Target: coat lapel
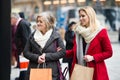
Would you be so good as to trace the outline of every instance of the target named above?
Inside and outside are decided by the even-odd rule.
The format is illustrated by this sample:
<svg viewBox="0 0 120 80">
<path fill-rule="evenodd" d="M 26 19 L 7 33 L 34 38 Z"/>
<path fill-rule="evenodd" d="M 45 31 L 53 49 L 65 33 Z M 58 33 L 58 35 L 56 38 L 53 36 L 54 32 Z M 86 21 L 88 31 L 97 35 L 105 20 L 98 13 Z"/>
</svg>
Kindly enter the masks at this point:
<svg viewBox="0 0 120 80">
<path fill-rule="evenodd" d="M 35 47 L 38 51 L 39 49 L 41 54 L 42 50 L 41 46 L 36 43 L 33 37 L 34 33 L 33 34 L 30 40 L 30 41 L 34 47 Z"/>
<path fill-rule="evenodd" d="M 54 41 L 54 37 L 51 36 L 48 40 L 43 49 L 43 50 L 47 49 L 48 46 Z"/>
<path fill-rule="evenodd" d="M 88 54 L 95 48 L 98 43 L 98 39 L 95 37 L 91 42 L 88 48 L 87 53 Z"/>
<path fill-rule="evenodd" d="M 43 49 L 43 50 L 47 49 L 48 46 L 53 43 L 54 40 L 58 38 L 58 36 L 56 32 L 55 31 L 54 29 L 52 33 L 52 34 L 48 40 L 44 48 Z"/>
</svg>

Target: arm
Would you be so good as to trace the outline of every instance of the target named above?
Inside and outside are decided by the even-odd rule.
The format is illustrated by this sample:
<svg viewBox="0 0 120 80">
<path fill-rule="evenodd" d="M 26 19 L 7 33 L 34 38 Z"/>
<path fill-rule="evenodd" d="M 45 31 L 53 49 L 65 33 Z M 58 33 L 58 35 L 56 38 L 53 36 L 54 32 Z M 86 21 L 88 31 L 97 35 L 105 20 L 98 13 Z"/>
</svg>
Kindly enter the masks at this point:
<svg viewBox="0 0 120 80">
<path fill-rule="evenodd" d="M 22 20 L 20 24 L 21 28 L 21 31 L 22 41 L 24 45 L 24 47 L 26 43 L 28 38 L 31 33 L 30 25 L 27 21 L 23 20 Z"/>
<path fill-rule="evenodd" d="M 102 36 L 100 40 L 101 41 L 102 51 L 101 53 L 96 53 L 98 54 L 93 55 L 95 62 L 99 62 L 104 60 L 112 56 L 113 50 L 112 52 L 112 47 L 107 33 L 106 29 L 103 29 L 101 34 Z"/>
<path fill-rule="evenodd" d="M 66 53 L 65 51 L 65 47 L 61 38 L 59 37 L 56 41 L 58 45 L 57 47 L 56 45 L 56 50 L 58 46 L 59 48 L 60 46 L 61 50 L 57 51 L 54 53 L 46 53 L 45 57 L 45 61 L 48 61 L 59 60 L 59 59 L 64 57 Z"/>
<path fill-rule="evenodd" d="M 69 50 L 66 50 L 66 57 L 69 58 L 73 57 L 73 49 Z"/>
<path fill-rule="evenodd" d="M 25 57 L 31 61 L 36 62 L 37 64 L 38 60 L 39 55 L 37 54 L 32 53 L 31 50 L 31 45 L 30 40 L 29 38 L 25 46 L 23 53 L 24 57 Z"/>
</svg>

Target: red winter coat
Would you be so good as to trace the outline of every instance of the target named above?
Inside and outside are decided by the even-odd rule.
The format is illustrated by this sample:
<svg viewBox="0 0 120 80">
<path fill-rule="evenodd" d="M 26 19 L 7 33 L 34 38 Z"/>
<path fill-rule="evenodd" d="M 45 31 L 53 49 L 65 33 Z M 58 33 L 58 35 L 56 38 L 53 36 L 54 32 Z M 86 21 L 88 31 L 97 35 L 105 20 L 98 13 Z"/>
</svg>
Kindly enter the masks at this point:
<svg viewBox="0 0 120 80">
<path fill-rule="evenodd" d="M 101 30 L 91 42 L 89 46 L 87 51 L 87 55 L 92 55 L 94 57 L 94 61 L 88 62 L 87 65 L 89 67 L 93 67 L 94 69 L 94 73 L 93 80 L 109 80 L 107 71 L 106 67 L 105 62 L 104 60 L 112 56 L 112 49 L 110 41 L 108 37 L 107 31 L 108 30 L 104 29 L 102 30 Z M 74 46 L 72 50 L 67 50 L 66 53 L 66 57 L 73 57 L 72 67 L 71 69 L 71 73 L 72 73 L 75 63 L 77 63 L 76 52 L 77 47 L 75 37 L 74 39 Z"/>
</svg>

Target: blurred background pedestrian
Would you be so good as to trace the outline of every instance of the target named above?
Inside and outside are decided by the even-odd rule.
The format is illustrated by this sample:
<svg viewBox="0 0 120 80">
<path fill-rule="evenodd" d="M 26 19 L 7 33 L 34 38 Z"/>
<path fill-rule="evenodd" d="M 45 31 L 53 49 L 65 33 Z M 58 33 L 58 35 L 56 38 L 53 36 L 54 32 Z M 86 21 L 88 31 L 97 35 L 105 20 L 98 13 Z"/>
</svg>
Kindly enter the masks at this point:
<svg viewBox="0 0 120 80">
<path fill-rule="evenodd" d="M 20 16 L 18 13 L 12 12 L 11 15 L 11 25 L 13 29 L 12 31 L 14 32 L 12 34 L 15 36 L 13 37 L 12 38 L 13 43 L 12 41 L 13 45 L 12 43 L 13 47 L 12 45 L 13 51 L 14 49 L 16 50 L 11 52 L 14 53 L 15 56 L 17 61 L 17 65 L 16 68 L 20 68 L 20 64 L 19 55 L 23 54 L 22 53 L 28 38 L 31 33 L 30 25 L 31 25 L 29 22 L 22 18 Z M 27 71 L 21 71 L 20 74 L 19 80 L 25 80 L 24 77 L 24 76 L 26 72 Z"/>
<path fill-rule="evenodd" d="M 75 26 L 76 22 L 72 22 L 68 25 L 68 29 L 65 33 L 65 37 L 66 45 L 66 50 L 69 50 L 73 48 L 73 44 L 74 32 L 73 30 Z M 70 72 L 72 62 L 72 58 L 68 58 L 64 57 L 63 59 L 63 63 L 68 63 L 68 66 Z"/>
</svg>

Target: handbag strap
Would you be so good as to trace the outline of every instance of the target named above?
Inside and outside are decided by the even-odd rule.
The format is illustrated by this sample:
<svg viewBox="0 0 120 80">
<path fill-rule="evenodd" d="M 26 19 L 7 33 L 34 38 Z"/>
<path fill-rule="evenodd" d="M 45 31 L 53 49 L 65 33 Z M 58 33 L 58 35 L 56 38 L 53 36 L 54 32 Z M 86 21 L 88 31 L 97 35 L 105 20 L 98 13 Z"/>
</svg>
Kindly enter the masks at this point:
<svg viewBox="0 0 120 80">
<path fill-rule="evenodd" d="M 60 66 L 60 62 L 58 61 L 57 60 L 58 70 L 59 68 L 60 80 L 64 79 L 63 78 L 63 76 L 62 71 Z"/>
<path fill-rule="evenodd" d="M 59 71 L 60 77 L 59 76 L 60 80 L 67 80 L 66 77 L 68 71 L 68 67 L 65 67 L 64 71 L 62 73 L 61 65 L 59 61 L 57 62 Z"/>
<path fill-rule="evenodd" d="M 63 75 L 66 77 L 68 71 L 68 67 L 65 67 L 64 72 L 63 70 Z"/>
<path fill-rule="evenodd" d="M 44 62 L 43 64 L 43 68 L 46 68 L 46 63 Z M 38 64 L 37 67 L 38 69 L 40 66 L 40 64 Z"/>
<path fill-rule="evenodd" d="M 44 61 L 43 66 L 43 68 L 46 68 L 46 63 Z"/>
</svg>

